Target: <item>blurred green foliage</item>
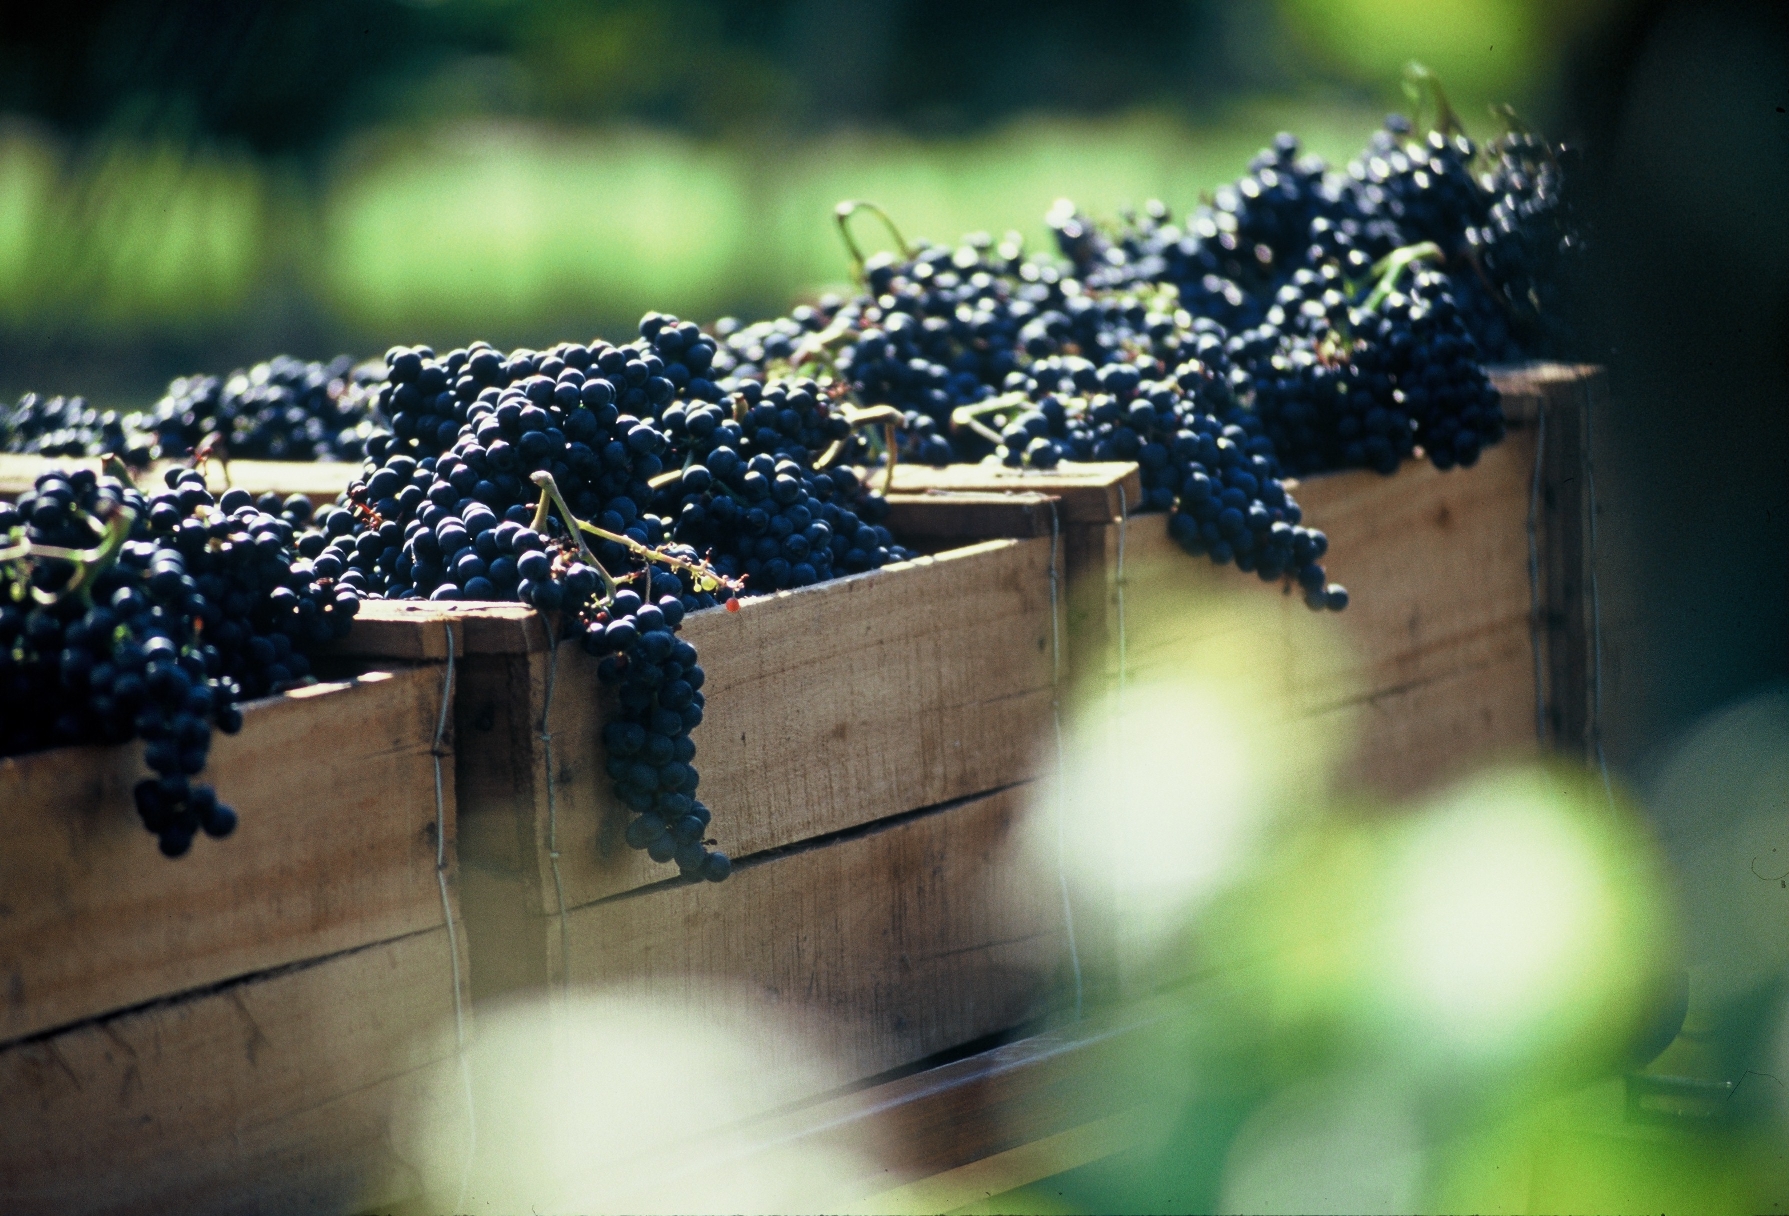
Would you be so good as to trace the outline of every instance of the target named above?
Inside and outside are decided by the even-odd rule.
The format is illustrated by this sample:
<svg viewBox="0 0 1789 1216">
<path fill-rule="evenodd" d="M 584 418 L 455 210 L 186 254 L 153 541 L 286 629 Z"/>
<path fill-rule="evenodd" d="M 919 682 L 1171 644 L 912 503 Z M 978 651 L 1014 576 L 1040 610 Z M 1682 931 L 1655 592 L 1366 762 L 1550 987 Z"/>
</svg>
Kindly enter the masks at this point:
<svg viewBox="0 0 1789 1216">
<path fill-rule="evenodd" d="M 795 0 L 740 7 L 699 0 L 368 0 L 238 6 L 93 0 L 8 16 L 0 41 L 0 390 L 145 391 L 194 360 L 211 369 L 280 349 L 371 352 L 398 340 L 531 342 L 624 331 L 648 307 L 695 317 L 766 313 L 845 277 L 829 209 L 842 196 L 880 200 L 912 235 L 952 241 L 967 231 L 1017 229 L 1039 242 L 1049 203 L 1067 195 L 1099 215 L 1158 196 L 1180 211 L 1238 172 L 1277 129 L 1293 129 L 1330 160 L 1346 160 L 1397 96 L 1397 66 L 1419 53 L 1443 75 L 1470 116 L 1492 97 L 1545 106 L 1551 56 L 1595 0 L 1448 0 L 1444 13 L 1391 0 L 1221 5 L 1152 0 L 1117 11 L 1067 3 L 961 5 L 905 0 L 838 6 Z"/>
</svg>

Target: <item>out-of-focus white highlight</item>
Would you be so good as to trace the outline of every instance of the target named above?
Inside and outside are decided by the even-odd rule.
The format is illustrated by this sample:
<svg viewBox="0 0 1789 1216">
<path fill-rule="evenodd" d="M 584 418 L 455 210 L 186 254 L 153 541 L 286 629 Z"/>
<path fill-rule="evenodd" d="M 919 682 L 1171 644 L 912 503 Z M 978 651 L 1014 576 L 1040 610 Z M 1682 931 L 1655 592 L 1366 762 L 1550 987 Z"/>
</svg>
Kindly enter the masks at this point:
<svg viewBox="0 0 1789 1216">
<path fill-rule="evenodd" d="M 1232 1144 L 1224 1170 L 1219 1211 L 1253 1213 L 1401 1213 L 1419 1211 L 1425 1163 L 1421 1128 L 1411 1096 L 1373 1076 L 1350 1075 L 1307 1082 L 1283 1091 L 1252 1115 Z"/>
<path fill-rule="evenodd" d="M 1697 969 L 1703 997 L 1713 1006 L 1777 981 L 1789 962 L 1789 792 L 1789 689 L 1777 687 L 1711 714 L 1674 747 L 1652 782 L 1647 800 L 1660 827 L 1666 852 L 1679 868 L 1686 915 L 1687 954 Z"/>
<path fill-rule="evenodd" d="M 1581 821 L 1537 796 L 1538 790 L 1525 782 L 1509 786 L 1485 785 L 1454 805 L 1414 823 L 1391 868 L 1385 929 L 1388 996 L 1436 1045 L 1490 1051 L 1542 1031 L 1585 997 L 1603 970 L 1604 950 L 1615 947 L 1616 899 L 1606 853 Z"/>
<path fill-rule="evenodd" d="M 1322 815 L 1330 771 L 1348 733 L 1348 714 L 1315 715 L 1290 692 L 1293 671 L 1330 667 L 1334 637 L 1311 630 L 1308 611 L 1263 614 L 1258 599 L 1227 596 L 1218 590 L 1163 596 L 1159 586 L 1186 587 L 1183 564 L 1159 573 L 1129 571 L 1128 677 L 1121 682 L 1113 669 L 1083 688 L 1071 711 L 1064 750 L 1061 857 L 1075 904 L 1085 912 L 1088 950 L 1113 949 L 1124 987 L 1139 992 L 1152 988 L 1170 945 L 1214 898 L 1249 876 L 1286 826 Z M 1055 855 L 1056 787 L 1040 782 L 1037 828 Z"/>
<path fill-rule="evenodd" d="M 1076 737 L 1070 751 L 1069 786 L 1070 812 L 1086 831 L 1106 836 L 1122 860 L 1126 888 L 1147 903 L 1176 902 L 1204 891 L 1233 870 L 1256 835 L 1258 802 L 1250 775 L 1255 750 L 1232 712 L 1209 687 L 1154 684 L 1131 689 L 1112 717 L 1094 721 Z"/>
<path fill-rule="evenodd" d="M 426 1194 L 443 1209 L 472 1214 L 522 1212 L 804 1212 L 834 1210 L 876 1174 L 860 1157 L 816 1151 L 791 1154 L 744 1150 L 751 1138 L 727 1126 L 766 1113 L 768 1090 L 788 1088 L 787 1064 L 769 1085 L 769 1061 L 791 1054 L 776 1047 L 776 1028 L 766 1020 L 755 1035 L 729 1031 L 721 1020 L 694 1015 L 689 1008 L 599 992 L 481 1010 L 469 1054 L 477 1112 L 477 1152 L 467 1168 L 464 1112 L 455 1095 L 441 1094 L 420 1117 Z"/>
</svg>

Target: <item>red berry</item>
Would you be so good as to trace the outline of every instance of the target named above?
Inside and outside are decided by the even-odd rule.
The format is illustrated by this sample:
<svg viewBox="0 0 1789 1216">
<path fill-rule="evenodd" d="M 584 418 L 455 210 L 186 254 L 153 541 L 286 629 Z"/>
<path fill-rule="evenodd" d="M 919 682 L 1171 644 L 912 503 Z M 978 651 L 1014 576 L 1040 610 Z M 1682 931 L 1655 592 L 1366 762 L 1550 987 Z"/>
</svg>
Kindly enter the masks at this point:
<svg viewBox="0 0 1789 1216">
<path fill-rule="evenodd" d="M 740 609 L 740 603 L 736 597 L 731 597 L 726 602 L 725 607 L 728 612 L 738 612 Z"/>
</svg>

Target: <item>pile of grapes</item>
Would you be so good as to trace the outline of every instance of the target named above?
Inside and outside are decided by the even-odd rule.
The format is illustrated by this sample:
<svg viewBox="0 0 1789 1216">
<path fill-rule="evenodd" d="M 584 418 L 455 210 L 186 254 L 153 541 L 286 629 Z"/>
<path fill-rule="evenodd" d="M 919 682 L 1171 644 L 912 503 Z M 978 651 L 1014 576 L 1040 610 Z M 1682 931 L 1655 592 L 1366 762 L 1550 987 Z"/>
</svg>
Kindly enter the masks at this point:
<svg viewBox="0 0 1789 1216">
<path fill-rule="evenodd" d="M 123 458 L 362 460 L 361 473 L 331 508 L 228 491 L 215 501 L 197 472 L 175 468 L 156 495 L 92 473 L 46 474 L 16 506 L 0 506 L 0 755 L 83 741 L 143 740 L 154 777 L 137 788 L 138 809 L 169 855 L 184 853 L 196 831 L 225 835 L 236 818 L 197 777 L 213 727 L 235 730 L 241 701 L 307 678 L 309 647 L 345 632 L 361 600 L 514 601 L 538 608 L 559 638 L 583 646 L 615 701 L 602 735 L 615 794 L 633 813 L 625 839 L 691 879 L 724 880 L 732 865 L 709 836 L 692 733 L 704 718 L 704 669 L 679 628 L 688 614 L 873 569 L 908 556 L 884 526 L 888 503 L 870 487 L 900 460 L 1050 470 L 1064 462 L 1135 461 L 1144 492 L 1131 511 L 1168 513 L 1168 532 L 1185 550 L 1298 590 L 1312 609 L 1342 610 L 1349 594 L 1325 575 L 1326 536 L 1306 524 L 1287 479 L 1334 468 L 1393 470 L 1419 453 L 1441 469 L 1469 465 L 1504 433 L 1501 408 L 1482 363 L 1542 352 L 1555 340 L 1553 293 L 1576 242 L 1556 148 L 1520 129 L 1479 148 L 1425 77 L 1437 105 L 1434 131 L 1393 116 L 1344 170 L 1323 165 L 1285 134 L 1181 225 L 1157 202 L 1104 230 L 1064 201 L 1049 213 L 1058 255 L 1028 255 L 1017 237 L 910 246 L 888 222 L 897 252 L 861 256 L 850 223 L 868 204 L 841 204 L 838 217 L 859 287 L 751 324 L 646 314 L 632 340 L 501 351 L 481 341 L 444 353 L 403 345 L 363 368 L 279 358 L 232 376 L 178 379 L 149 413 L 121 417 L 61 398 L 0 412 L 5 450 Z"/>
<path fill-rule="evenodd" d="M 83 471 L 44 474 L 15 504 L 0 503 L 0 756 L 78 743 L 144 741 L 145 763 L 156 775 L 135 786 L 136 810 L 170 858 L 187 852 L 197 831 L 225 837 L 238 820 L 210 786 L 192 781 L 205 770 L 213 727 L 233 734 L 243 724 L 239 701 L 268 695 L 309 676 L 308 649 L 346 633 L 359 601 L 352 589 L 331 584 L 293 545 L 309 514 L 309 501 L 256 503 L 238 489 L 214 499 L 199 473 L 175 469 L 163 489 L 147 496 L 127 481 Z"/>
<path fill-rule="evenodd" d="M 66 457 L 117 456 L 132 468 L 146 468 L 155 460 L 186 460 L 199 451 L 226 459 L 356 462 L 364 458 L 366 439 L 383 429 L 350 358 L 341 356 L 324 365 L 282 355 L 224 377 L 199 375 L 177 378 L 149 410 L 126 413 L 94 410 L 83 398 L 25 396 L 11 409 L 0 405 L 0 451 Z"/>
<path fill-rule="evenodd" d="M 616 688 L 616 714 L 602 732 L 615 793 L 636 814 L 625 831 L 628 842 L 689 876 L 721 881 L 731 870 L 727 856 L 708 849 L 709 809 L 698 799 L 692 730 L 702 721 L 704 671 L 678 629 L 686 613 L 736 602 L 737 594 L 800 587 L 908 557 L 880 522 L 887 509 L 850 468 L 835 463 L 853 429 L 822 384 L 803 378 L 718 383 L 710 378 L 718 346 L 695 325 L 648 313 L 631 343 L 562 343 L 547 350 L 500 352 L 481 342 L 438 356 L 430 347 L 391 349 L 376 406 L 392 421 L 392 434 L 372 437 L 366 471 L 348 490 L 349 509 L 331 515 L 317 568 L 366 596 L 400 599 L 516 601 L 534 606 L 598 660 L 597 677 Z"/>
</svg>

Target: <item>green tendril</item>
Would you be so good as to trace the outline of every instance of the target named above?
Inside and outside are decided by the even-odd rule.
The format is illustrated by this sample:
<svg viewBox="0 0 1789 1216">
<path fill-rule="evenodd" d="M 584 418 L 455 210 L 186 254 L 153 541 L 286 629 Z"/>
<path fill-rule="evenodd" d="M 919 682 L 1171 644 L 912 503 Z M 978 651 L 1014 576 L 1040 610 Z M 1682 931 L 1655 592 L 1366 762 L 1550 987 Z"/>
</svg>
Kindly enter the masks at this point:
<svg viewBox="0 0 1789 1216">
<path fill-rule="evenodd" d="M 860 283 L 865 279 L 866 258 L 850 231 L 850 220 L 861 210 L 869 211 L 882 221 L 904 260 L 911 260 L 915 252 L 885 211 L 874 203 L 858 200 L 845 200 L 837 204 L 834 210 L 835 221 L 852 263 L 854 275 Z"/>
</svg>

